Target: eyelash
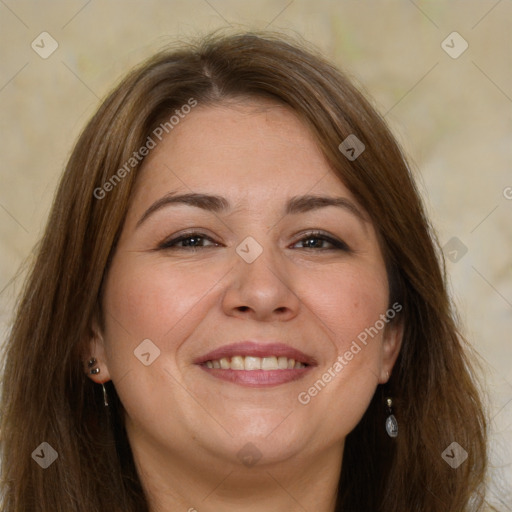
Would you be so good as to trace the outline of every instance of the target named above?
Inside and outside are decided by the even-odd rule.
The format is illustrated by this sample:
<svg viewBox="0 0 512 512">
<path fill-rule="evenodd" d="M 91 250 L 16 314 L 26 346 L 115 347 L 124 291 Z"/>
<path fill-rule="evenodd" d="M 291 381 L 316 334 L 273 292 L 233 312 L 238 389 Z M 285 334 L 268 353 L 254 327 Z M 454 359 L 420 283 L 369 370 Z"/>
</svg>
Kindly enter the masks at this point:
<svg viewBox="0 0 512 512">
<path fill-rule="evenodd" d="M 219 245 L 207 235 L 199 232 L 191 232 L 179 236 L 173 239 L 167 240 L 161 243 L 158 248 L 162 250 L 194 250 L 199 248 L 214 247 Z M 329 236 L 319 231 L 312 231 L 304 234 L 303 237 L 296 242 L 294 244 L 308 240 L 315 239 L 324 241 L 329 243 L 334 247 L 330 248 L 316 248 L 321 251 L 341 250 L 345 252 L 352 252 L 348 245 L 342 241 Z M 194 238 L 198 238 L 202 240 L 208 240 L 216 245 L 202 246 L 177 246 L 178 243 Z M 298 249 L 315 249 L 315 248 L 301 247 Z"/>
</svg>

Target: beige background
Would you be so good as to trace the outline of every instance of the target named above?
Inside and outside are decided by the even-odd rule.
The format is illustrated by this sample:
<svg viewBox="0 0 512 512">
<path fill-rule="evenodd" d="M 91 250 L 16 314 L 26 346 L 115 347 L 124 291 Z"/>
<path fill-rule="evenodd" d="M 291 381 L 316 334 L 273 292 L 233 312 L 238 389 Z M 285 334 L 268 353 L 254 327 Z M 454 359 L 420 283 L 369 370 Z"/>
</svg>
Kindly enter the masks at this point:
<svg viewBox="0 0 512 512">
<path fill-rule="evenodd" d="M 493 433 L 493 465 L 501 469 L 507 490 L 498 491 L 494 479 L 489 500 L 512 511 L 512 455 L 508 446 L 512 446 L 512 226 L 512 143 L 512 2 L 508 0 L 453 1 L 287 0 L 245 2 L 222 0 L 74 1 L 0 0 L 0 123 L 2 138 L 0 205 L 0 315 L 2 340 L 6 335 L 21 277 L 13 277 L 41 234 L 58 180 L 76 137 L 104 94 L 131 66 L 169 42 L 221 28 L 266 28 L 303 35 L 361 83 L 385 117 L 409 154 L 442 245 L 455 236 L 469 249 L 457 263 L 447 261 L 452 289 L 466 333 L 487 363 Z M 46 30 L 60 46 L 47 60 L 40 57 L 30 46 Z M 455 30 L 470 46 L 456 59 L 448 55 L 440 44 Z M 457 51 L 461 44 L 451 36 L 447 41 Z"/>
</svg>

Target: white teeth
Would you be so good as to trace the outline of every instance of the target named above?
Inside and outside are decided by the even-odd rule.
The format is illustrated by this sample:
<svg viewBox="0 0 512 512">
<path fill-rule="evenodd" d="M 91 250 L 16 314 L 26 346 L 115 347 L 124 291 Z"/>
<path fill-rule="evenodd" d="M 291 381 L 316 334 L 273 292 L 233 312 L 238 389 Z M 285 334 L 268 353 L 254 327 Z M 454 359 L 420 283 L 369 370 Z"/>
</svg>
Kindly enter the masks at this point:
<svg viewBox="0 0 512 512">
<path fill-rule="evenodd" d="M 231 358 L 224 357 L 219 360 L 212 360 L 205 363 L 208 368 L 239 370 L 274 370 L 295 369 L 306 368 L 305 364 L 294 359 L 283 356 L 267 356 L 262 358 L 254 356 L 234 356 Z"/>
<path fill-rule="evenodd" d="M 288 365 L 288 358 L 283 356 L 281 356 L 277 358 L 278 364 L 278 368 L 281 369 L 287 369 Z"/>
<path fill-rule="evenodd" d="M 277 359 L 274 355 L 270 357 L 265 357 L 262 359 L 262 363 L 261 368 L 264 370 L 276 370 L 279 368 Z"/>
<path fill-rule="evenodd" d="M 245 358 L 244 366 L 245 370 L 260 370 L 261 368 L 261 358 L 259 357 L 247 356 Z"/>
<path fill-rule="evenodd" d="M 235 356 L 231 358 L 231 369 L 234 370 L 244 370 L 244 358 L 240 356 Z"/>
</svg>

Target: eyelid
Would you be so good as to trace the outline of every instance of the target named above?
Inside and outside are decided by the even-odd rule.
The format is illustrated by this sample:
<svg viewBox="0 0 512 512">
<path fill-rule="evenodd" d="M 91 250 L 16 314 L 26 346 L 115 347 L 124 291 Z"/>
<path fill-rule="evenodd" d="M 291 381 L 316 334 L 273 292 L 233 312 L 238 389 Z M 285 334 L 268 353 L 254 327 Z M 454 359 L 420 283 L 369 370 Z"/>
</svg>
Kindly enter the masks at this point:
<svg viewBox="0 0 512 512">
<path fill-rule="evenodd" d="M 196 237 L 200 238 L 205 239 L 211 242 L 216 245 L 206 246 L 209 247 L 219 246 L 223 244 L 218 242 L 211 236 L 203 232 L 196 228 L 191 228 L 182 232 L 176 233 L 166 238 L 158 244 L 155 250 L 169 249 L 184 239 Z M 177 247 L 180 249 L 185 249 L 185 247 Z"/>
<path fill-rule="evenodd" d="M 316 249 L 321 251 L 334 250 L 343 250 L 346 252 L 352 252 L 352 250 L 347 243 L 335 236 L 322 231 L 312 229 L 314 230 L 307 230 L 297 235 L 299 238 L 291 245 L 294 245 L 308 238 L 317 238 L 331 243 L 334 247 L 330 249 Z M 302 249 L 309 250 L 311 249 L 305 248 L 299 248 Z"/>
<path fill-rule="evenodd" d="M 292 247 L 298 243 L 307 239 L 308 238 L 316 238 L 330 243 L 333 247 L 331 248 L 311 248 L 303 247 L 297 249 L 323 251 L 336 250 L 342 250 L 346 252 L 353 252 L 351 248 L 342 240 L 334 236 L 322 231 L 313 229 L 304 231 L 296 235 L 297 239 L 292 243 Z M 190 228 L 190 229 L 174 234 L 160 242 L 155 250 L 169 249 L 185 239 L 195 237 L 205 239 L 215 245 L 199 247 L 201 248 L 221 246 L 223 245 L 215 240 L 213 237 L 196 228 Z M 180 249 L 185 249 L 185 247 L 177 247 Z"/>
</svg>

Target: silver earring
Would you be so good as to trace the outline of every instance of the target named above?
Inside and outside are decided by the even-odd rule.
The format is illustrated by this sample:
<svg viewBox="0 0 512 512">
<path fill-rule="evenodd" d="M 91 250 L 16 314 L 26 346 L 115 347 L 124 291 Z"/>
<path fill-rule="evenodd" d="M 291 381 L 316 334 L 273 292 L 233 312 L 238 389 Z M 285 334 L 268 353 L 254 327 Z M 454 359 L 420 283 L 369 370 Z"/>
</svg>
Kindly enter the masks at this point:
<svg viewBox="0 0 512 512">
<path fill-rule="evenodd" d="M 396 438 L 398 435 L 398 424 L 396 419 L 393 413 L 392 408 L 393 403 L 391 397 L 386 398 L 387 411 L 388 415 L 386 419 L 385 426 L 387 434 L 392 438 Z"/>
<path fill-rule="evenodd" d="M 109 406 L 108 397 L 106 389 L 104 384 L 102 384 L 103 396 L 104 402 L 104 406 L 107 407 Z"/>
<path fill-rule="evenodd" d="M 96 363 L 97 362 L 96 358 L 91 358 L 88 362 L 88 367 L 92 369 L 90 369 L 90 374 L 96 375 L 97 374 L 101 371 L 100 370 L 98 367 L 92 368 Z"/>
</svg>

